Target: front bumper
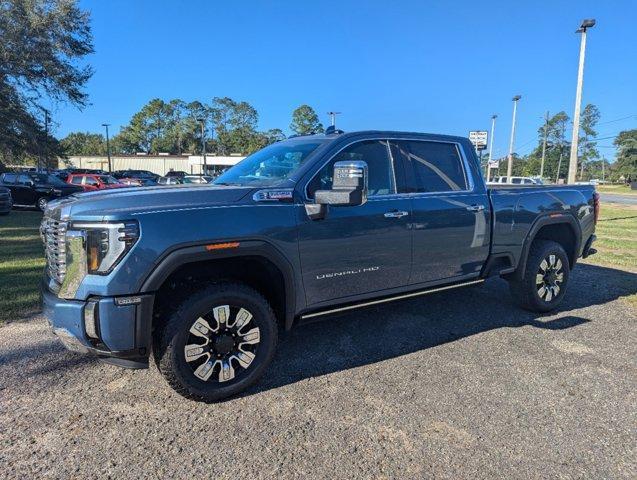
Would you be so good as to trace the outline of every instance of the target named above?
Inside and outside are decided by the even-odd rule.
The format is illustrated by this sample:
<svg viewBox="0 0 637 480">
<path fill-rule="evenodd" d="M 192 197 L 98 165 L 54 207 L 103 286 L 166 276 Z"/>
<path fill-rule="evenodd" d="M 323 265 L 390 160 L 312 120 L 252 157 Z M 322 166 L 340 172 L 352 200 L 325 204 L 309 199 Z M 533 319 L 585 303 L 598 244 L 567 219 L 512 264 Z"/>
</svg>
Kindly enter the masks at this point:
<svg viewBox="0 0 637 480">
<path fill-rule="evenodd" d="M 117 305 L 115 297 L 92 297 L 87 301 L 61 299 L 48 289 L 46 276 L 41 285 L 43 311 L 51 328 L 67 349 L 76 352 L 94 354 L 106 362 L 129 368 L 147 368 L 151 343 L 151 324 L 154 295 L 136 295 L 135 299 L 139 298 L 139 304 Z M 92 338 L 87 335 L 85 323 L 85 310 L 88 302 L 95 302 L 98 313 L 96 323 L 99 338 Z"/>
</svg>

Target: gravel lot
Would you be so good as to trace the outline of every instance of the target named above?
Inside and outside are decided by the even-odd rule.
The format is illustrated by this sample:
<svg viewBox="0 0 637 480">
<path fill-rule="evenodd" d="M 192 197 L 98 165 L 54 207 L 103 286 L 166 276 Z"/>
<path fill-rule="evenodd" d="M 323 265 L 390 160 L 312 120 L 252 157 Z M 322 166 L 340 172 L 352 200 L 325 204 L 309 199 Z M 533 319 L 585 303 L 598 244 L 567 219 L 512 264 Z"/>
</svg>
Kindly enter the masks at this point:
<svg viewBox="0 0 637 480">
<path fill-rule="evenodd" d="M 486 285 L 338 316 L 325 322 L 302 326 L 282 339 L 279 354 L 264 380 L 244 396 L 214 405 L 194 403 L 172 393 L 154 367 L 146 371 L 124 370 L 66 352 L 48 331 L 42 316 L 0 327 L 0 476 L 6 478 L 215 478 L 403 478 L 426 477 L 449 478 L 489 477 L 560 478 L 637 478 L 637 312 L 619 297 L 637 291 L 637 274 L 591 265 L 578 266 L 564 304 L 556 315 L 537 316 L 514 309 L 503 280 L 490 280 Z"/>
</svg>

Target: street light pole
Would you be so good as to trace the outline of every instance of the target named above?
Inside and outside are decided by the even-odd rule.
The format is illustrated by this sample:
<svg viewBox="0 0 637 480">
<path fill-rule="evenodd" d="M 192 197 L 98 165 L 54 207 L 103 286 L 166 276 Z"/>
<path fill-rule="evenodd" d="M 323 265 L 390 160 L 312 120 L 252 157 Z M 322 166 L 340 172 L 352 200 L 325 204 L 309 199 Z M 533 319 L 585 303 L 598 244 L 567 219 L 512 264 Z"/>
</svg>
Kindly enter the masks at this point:
<svg viewBox="0 0 637 480">
<path fill-rule="evenodd" d="M 492 118 L 491 135 L 489 146 L 489 159 L 487 165 L 487 176 L 486 181 L 490 181 L 490 174 L 491 168 L 490 164 L 493 160 L 492 156 L 493 148 L 494 137 L 495 125 L 497 116 L 495 113 L 491 118 Z"/>
<path fill-rule="evenodd" d="M 513 153 L 515 133 L 516 122 L 517 102 L 521 99 L 521 95 L 515 95 L 512 99 L 513 103 L 513 107 L 512 124 L 510 141 L 508 157 L 507 174 L 507 182 L 511 182 L 510 181 L 512 174 L 512 167 Z"/>
<path fill-rule="evenodd" d="M 49 163 L 48 160 L 48 149 L 49 143 L 48 139 L 49 133 L 49 111 L 45 108 L 43 108 L 45 120 L 45 131 L 44 154 L 44 160 L 45 168 L 49 169 L 48 168 Z M 40 171 L 42 167 L 38 164 L 38 171 Z"/>
<path fill-rule="evenodd" d="M 573 120 L 573 129 L 567 183 L 572 184 L 576 182 L 576 177 L 578 158 L 578 143 L 580 119 L 581 100 L 582 94 L 583 79 L 585 55 L 586 43 L 586 35 L 587 29 L 593 27 L 596 23 L 594 19 L 587 19 L 582 21 L 580 28 L 575 33 L 581 33 L 580 51 L 575 106 Z"/>
<path fill-rule="evenodd" d="M 109 172 L 112 172 L 112 165 L 111 160 L 110 145 L 109 132 L 108 128 L 110 124 L 105 123 L 101 125 L 104 126 L 106 130 L 107 153 L 108 159 L 108 164 Z"/>
<path fill-rule="evenodd" d="M 540 171 L 540 178 L 543 178 L 544 167 L 545 161 L 545 157 L 547 141 L 548 128 L 549 112 L 547 111 L 545 115 L 545 121 L 544 134 L 542 152 Z"/>
<path fill-rule="evenodd" d="M 201 125 L 202 148 L 203 164 L 203 172 L 202 172 L 205 176 L 207 173 L 207 167 L 206 150 L 205 129 L 205 118 L 200 118 L 198 119 Z"/>
<path fill-rule="evenodd" d="M 331 112 L 327 112 L 330 116 L 331 122 L 331 126 L 335 127 L 335 123 L 336 115 L 337 115 L 343 112 L 341 112 L 329 111 Z"/>
</svg>

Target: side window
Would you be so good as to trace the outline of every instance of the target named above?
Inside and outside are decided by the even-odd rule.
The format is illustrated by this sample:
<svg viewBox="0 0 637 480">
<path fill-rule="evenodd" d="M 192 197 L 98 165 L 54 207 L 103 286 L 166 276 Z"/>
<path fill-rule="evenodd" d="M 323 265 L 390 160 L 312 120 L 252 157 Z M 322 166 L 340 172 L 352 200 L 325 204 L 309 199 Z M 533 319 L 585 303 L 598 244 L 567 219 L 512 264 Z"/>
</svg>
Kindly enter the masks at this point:
<svg viewBox="0 0 637 480">
<path fill-rule="evenodd" d="M 27 185 L 29 184 L 31 180 L 29 176 L 24 174 L 20 174 L 17 178 L 17 183 L 23 185 Z"/>
<path fill-rule="evenodd" d="M 71 182 L 73 184 L 80 185 L 82 182 L 82 176 L 73 176 Z"/>
<path fill-rule="evenodd" d="M 331 189 L 334 163 L 340 161 L 365 161 L 368 166 L 368 196 L 379 195 L 384 195 L 396 193 L 395 174 L 392 162 L 389 155 L 388 142 L 379 140 L 371 140 L 356 143 L 347 147 L 330 160 L 314 177 L 310 182 L 307 188 L 308 197 L 313 199 L 315 191 Z"/>
<path fill-rule="evenodd" d="M 95 178 L 86 176 L 88 177 L 83 177 L 85 178 L 85 182 L 83 182 L 87 185 L 96 186 L 98 185 L 98 181 Z"/>
<path fill-rule="evenodd" d="M 517 178 L 512 178 L 511 181 L 512 184 L 519 184 L 523 183 L 522 180 L 523 179 Z"/>
<path fill-rule="evenodd" d="M 410 185 L 410 190 L 416 192 L 439 192 L 467 190 L 467 182 L 462 162 L 456 145 L 451 143 L 420 141 L 407 141 L 401 143 L 406 144 L 413 173 L 413 181 L 414 185 Z"/>
<path fill-rule="evenodd" d="M 8 184 L 12 184 L 15 183 L 17 175 L 13 173 L 8 173 L 3 175 L 3 182 Z"/>
</svg>

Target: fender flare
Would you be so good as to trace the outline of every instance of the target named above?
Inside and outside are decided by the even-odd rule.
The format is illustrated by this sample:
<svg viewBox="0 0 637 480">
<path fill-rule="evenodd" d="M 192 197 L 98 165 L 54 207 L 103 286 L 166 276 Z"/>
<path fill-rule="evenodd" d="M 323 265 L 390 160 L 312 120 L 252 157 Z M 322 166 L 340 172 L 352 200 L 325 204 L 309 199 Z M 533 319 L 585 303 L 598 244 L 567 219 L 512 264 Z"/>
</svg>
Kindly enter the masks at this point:
<svg viewBox="0 0 637 480">
<path fill-rule="evenodd" d="M 518 263 L 518 267 L 513 274 L 515 279 L 519 280 L 523 278 L 525 273 L 527 260 L 531 245 L 540 229 L 547 225 L 566 224 L 571 228 L 575 238 L 575 243 L 571 268 L 572 269 L 579 255 L 581 246 L 582 236 L 581 228 L 578 222 L 572 214 L 568 213 L 561 213 L 557 214 L 553 213 L 540 216 L 535 220 L 525 238 Z"/>
<path fill-rule="evenodd" d="M 138 291 L 142 293 L 149 293 L 157 291 L 168 277 L 180 267 L 185 264 L 227 258 L 238 258 L 248 256 L 255 256 L 262 257 L 271 262 L 279 269 L 283 276 L 285 288 L 285 306 L 284 319 L 285 329 L 289 330 L 293 324 L 296 308 L 296 296 L 294 269 L 286 257 L 274 246 L 264 240 L 241 240 L 236 248 L 213 250 L 206 249 L 206 245 L 211 243 L 192 245 L 174 249 L 162 256 L 153 269 L 145 278 Z"/>
</svg>

